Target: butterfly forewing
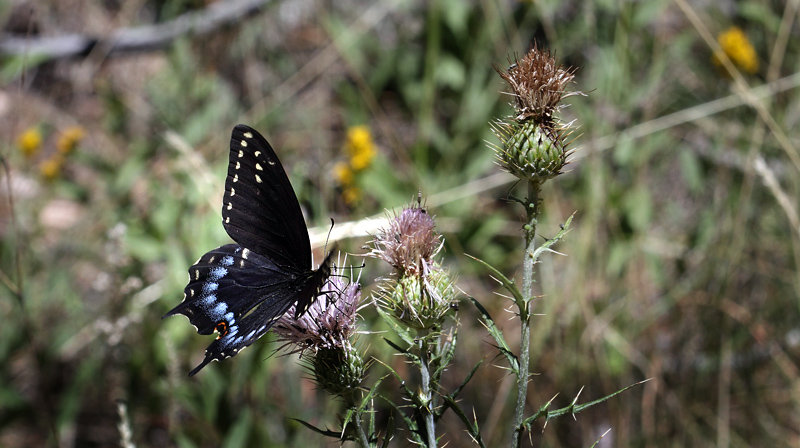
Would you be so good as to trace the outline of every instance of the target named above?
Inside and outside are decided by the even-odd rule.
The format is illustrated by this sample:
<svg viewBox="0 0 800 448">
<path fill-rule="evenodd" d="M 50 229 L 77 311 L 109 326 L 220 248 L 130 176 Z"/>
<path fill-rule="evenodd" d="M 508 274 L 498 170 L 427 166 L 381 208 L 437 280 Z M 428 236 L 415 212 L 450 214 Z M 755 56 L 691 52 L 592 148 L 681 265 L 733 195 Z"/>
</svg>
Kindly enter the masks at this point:
<svg viewBox="0 0 800 448">
<path fill-rule="evenodd" d="M 222 210 L 223 224 L 228 234 L 239 244 L 272 260 L 279 265 L 292 267 L 298 270 L 308 270 L 312 269 L 310 242 L 301 210 L 294 191 L 286 174 L 273 149 L 259 133 L 246 125 L 237 125 L 232 132 L 228 173 Z"/>
</svg>

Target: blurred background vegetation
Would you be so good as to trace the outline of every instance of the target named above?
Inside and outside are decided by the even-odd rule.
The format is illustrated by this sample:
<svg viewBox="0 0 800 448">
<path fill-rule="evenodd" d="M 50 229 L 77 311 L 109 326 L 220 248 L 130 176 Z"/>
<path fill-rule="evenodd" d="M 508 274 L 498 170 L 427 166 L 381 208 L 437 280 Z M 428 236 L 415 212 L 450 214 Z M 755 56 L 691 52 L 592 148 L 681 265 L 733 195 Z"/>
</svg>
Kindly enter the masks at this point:
<svg viewBox="0 0 800 448">
<path fill-rule="evenodd" d="M 65 59 L 10 49 L 11 37 L 27 41 L 78 34 L 96 38 L 234 4 L 208 0 L 62 1 L 0 0 L 0 156 L 0 316 L 0 446 L 119 446 L 123 420 L 137 446 L 327 446 L 331 444 L 290 418 L 336 428 L 340 404 L 315 389 L 295 357 L 275 356 L 271 335 L 237 357 L 186 378 L 209 342 L 182 319 L 159 318 L 181 300 L 188 267 L 204 252 L 229 241 L 219 221 L 230 131 L 240 121 L 261 130 L 280 154 L 311 225 L 324 233 L 332 216 L 338 226 L 399 207 L 422 192 L 446 239 L 446 259 L 464 293 L 478 298 L 504 326 L 509 342 L 516 346 L 517 331 L 491 278 L 464 253 L 485 259 L 510 276 L 519 271 L 522 251 L 519 210 L 505 200 L 513 191 L 512 176 L 499 172 L 484 141 L 495 141 L 488 123 L 511 112 L 493 64 L 505 67 L 535 41 L 578 70 L 575 87 L 589 97 L 571 97 L 563 118 L 580 124 L 572 171 L 545 185 L 541 233 L 547 238 L 575 211 L 574 229 L 557 248 L 567 257 L 546 257 L 541 266 L 533 341 L 531 411 L 558 394 L 553 406 L 566 406 L 582 388 L 580 401 L 590 401 L 648 377 L 651 381 L 577 416 L 549 422 L 531 435 L 532 446 L 589 446 L 609 428 L 600 446 L 797 446 L 800 441 L 799 197 L 800 41 L 797 1 L 576 1 L 572 0 L 264 1 L 241 17 L 200 35 L 183 34 L 156 48 L 126 52 L 104 44 Z M 474 308 L 462 302 L 457 360 L 445 377 L 452 389 L 479 359 L 488 359 L 461 395 L 463 408 L 474 411 L 489 447 L 507 444 L 514 380 L 505 373 Z M 469 446 L 469 437 L 452 414 L 438 427 L 450 446 Z M 376 336 L 361 335 L 361 349 L 387 360 L 391 350 Z M 385 268 L 369 261 L 362 275 L 366 297 Z M 358 254 L 369 237 L 343 238 L 341 248 Z M 380 331 L 373 309 L 362 310 L 364 331 Z M 732 76 L 712 50 L 720 43 L 737 71 Z M 353 139 L 372 147 L 369 160 L 357 160 Z M 387 420 L 390 409 L 377 401 L 379 423 Z M 370 382 L 388 373 L 377 364 L 371 367 Z M 385 380 L 385 394 L 397 394 L 397 383 Z M 401 432 L 393 445 L 407 444 Z"/>
</svg>

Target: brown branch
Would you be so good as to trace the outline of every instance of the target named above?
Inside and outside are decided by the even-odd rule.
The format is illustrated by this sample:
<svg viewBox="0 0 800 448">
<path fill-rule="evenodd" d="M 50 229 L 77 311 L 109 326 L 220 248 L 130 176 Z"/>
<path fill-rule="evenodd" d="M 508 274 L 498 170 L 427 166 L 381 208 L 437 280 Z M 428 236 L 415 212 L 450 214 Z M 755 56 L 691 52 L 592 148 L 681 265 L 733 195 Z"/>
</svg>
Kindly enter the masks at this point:
<svg viewBox="0 0 800 448">
<path fill-rule="evenodd" d="M 187 34 L 202 35 L 207 34 L 222 26 L 237 22 L 261 9 L 272 0 L 231 0 L 215 2 L 202 10 L 185 13 L 171 21 L 158 24 L 117 30 L 104 37 L 92 36 L 81 34 L 71 34 L 59 36 L 33 37 L 4 33 L 0 39 L 0 54 L 9 56 L 20 55 L 34 56 L 38 61 L 47 61 L 61 59 L 86 57 L 96 46 L 102 46 L 106 54 L 110 56 L 126 53 L 152 51 L 166 47 L 176 39 Z"/>
</svg>

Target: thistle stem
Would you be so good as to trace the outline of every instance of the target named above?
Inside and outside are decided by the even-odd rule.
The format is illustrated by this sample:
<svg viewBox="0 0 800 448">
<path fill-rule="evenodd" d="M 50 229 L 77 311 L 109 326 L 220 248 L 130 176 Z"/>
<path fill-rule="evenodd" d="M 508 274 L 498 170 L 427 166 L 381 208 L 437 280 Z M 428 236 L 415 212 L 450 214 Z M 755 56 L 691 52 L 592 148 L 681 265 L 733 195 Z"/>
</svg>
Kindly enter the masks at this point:
<svg viewBox="0 0 800 448">
<path fill-rule="evenodd" d="M 355 399 L 355 391 L 351 393 L 345 394 L 344 399 L 347 407 L 354 410 L 353 415 L 353 423 L 357 437 L 356 441 L 361 448 L 371 448 L 368 437 L 363 428 L 361 418 L 361 414 L 358 409 L 358 406 Z"/>
<path fill-rule="evenodd" d="M 369 442 L 367 436 L 362 427 L 361 417 L 359 412 L 355 412 L 354 417 L 354 422 L 356 426 L 356 434 L 357 432 L 359 446 L 363 448 L 370 448 Z"/>
<path fill-rule="evenodd" d="M 532 297 L 535 257 L 534 259 L 536 229 L 538 222 L 538 215 L 540 210 L 539 197 L 541 182 L 529 180 L 526 202 L 526 210 L 527 218 L 524 230 L 526 247 L 524 252 L 522 290 L 523 300 L 518 304 L 521 327 L 519 361 L 519 373 L 517 381 L 518 391 L 514 420 L 514 433 L 512 439 L 512 448 L 520 447 L 524 430 L 522 422 L 525 418 L 524 414 L 527 397 L 530 357 L 530 304 Z"/>
<path fill-rule="evenodd" d="M 422 395 L 426 405 L 421 411 L 425 425 L 425 430 L 427 437 L 427 448 L 435 448 L 437 442 L 435 434 L 435 428 L 434 417 L 432 412 L 433 404 L 430 369 L 429 365 L 430 361 L 428 356 L 429 346 L 427 337 L 423 337 L 421 347 L 420 361 Z"/>
</svg>

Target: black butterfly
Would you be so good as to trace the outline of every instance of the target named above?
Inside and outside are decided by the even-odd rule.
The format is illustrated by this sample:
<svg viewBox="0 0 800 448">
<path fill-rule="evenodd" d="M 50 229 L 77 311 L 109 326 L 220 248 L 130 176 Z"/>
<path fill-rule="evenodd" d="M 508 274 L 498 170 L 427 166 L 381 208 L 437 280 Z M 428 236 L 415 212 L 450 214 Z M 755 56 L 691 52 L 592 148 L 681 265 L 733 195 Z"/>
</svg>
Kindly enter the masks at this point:
<svg viewBox="0 0 800 448">
<path fill-rule="evenodd" d="M 190 281 L 185 289 L 183 302 L 163 316 L 186 315 L 200 334 L 220 333 L 205 351 L 205 358 L 188 376 L 194 375 L 212 361 L 218 361 L 235 355 L 265 334 L 272 326 L 293 304 L 297 303 L 296 317 L 302 315 L 318 296 L 331 271 L 331 251 L 317 270 L 312 269 L 311 247 L 306 225 L 296 196 L 288 178 L 273 149 L 256 130 L 241 124 L 232 129 L 229 164 L 222 210 L 223 225 L 228 234 L 237 244 L 224 245 L 205 254 L 189 269 Z"/>
</svg>

